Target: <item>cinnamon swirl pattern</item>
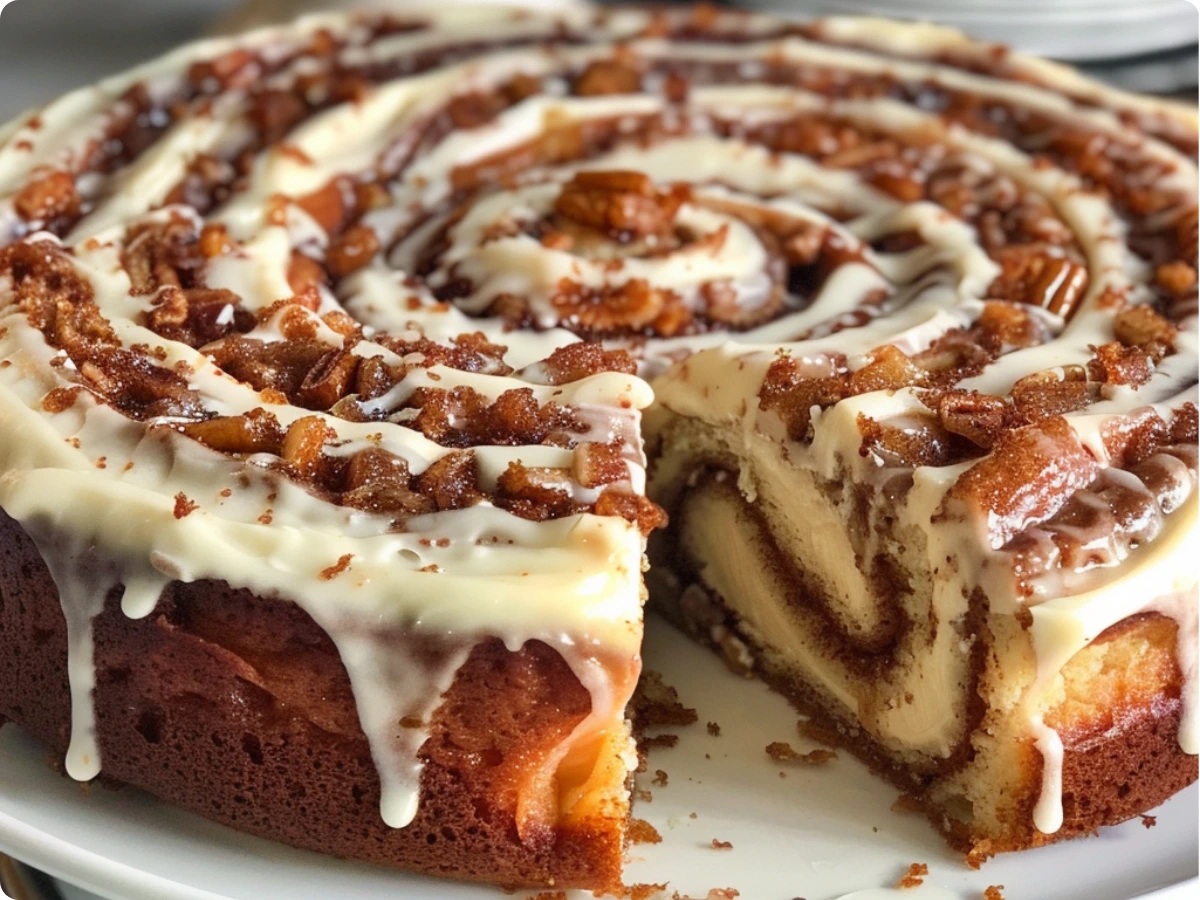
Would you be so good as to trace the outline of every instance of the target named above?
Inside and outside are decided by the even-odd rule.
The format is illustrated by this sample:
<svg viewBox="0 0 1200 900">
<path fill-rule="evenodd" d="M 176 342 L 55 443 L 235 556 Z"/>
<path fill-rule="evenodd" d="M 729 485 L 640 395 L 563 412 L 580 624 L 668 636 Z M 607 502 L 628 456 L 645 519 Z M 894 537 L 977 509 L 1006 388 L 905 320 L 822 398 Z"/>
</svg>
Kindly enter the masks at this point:
<svg viewBox="0 0 1200 900">
<path fill-rule="evenodd" d="M 927 693 L 936 666 L 971 668 L 986 639 L 959 627 L 981 595 L 991 615 L 1026 620 L 1037 671 L 1009 706 L 1045 757 L 1036 828 L 1052 834 L 1061 822 L 1061 744 L 1038 704 L 1070 657 L 1108 626 L 1153 609 L 1179 621 L 1183 751 L 1195 754 L 1195 573 L 1184 557 L 1196 520 L 1196 123 L 1192 113 L 1106 90 L 1060 70 L 931 28 L 842 19 L 799 25 L 733 14 L 574 9 L 547 16 L 494 9 L 320 17 L 189 47 L 11 123 L 0 139 L 0 505 L 37 543 L 58 587 L 68 634 L 73 718 L 67 771 L 86 781 L 104 765 L 94 736 L 91 622 L 116 584 L 128 617 L 150 616 L 167 584 L 208 579 L 297 602 L 338 646 L 381 782 L 383 821 L 403 829 L 417 812 L 421 744 L 438 699 L 478 641 L 499 636 L 512 652 L 533 640 L 554 647 L 592 697 L 592 712 L 555 746 L 549 771 L 601 746 L 632 763 L 623 712 L 638 674 L 644 540 L 667 519 L 646 494 L 641 412 L 651 405 L 652 496 L 673 511 L 704 469 L 732 461 L 746 503 L 787 466 L 855 494 L 863 582 L 898 584 L 900 618 L 923 616 L 930 629 L 898 628 L 873 606 L 880 589 L 847 587 L 837 628 L 910 661 L 879 676 L 890 697 Z M 947 759 L 965 738 L 941 724 L 964 698 L 856 711 L 881 744 Z M 896 540 L 909 543 L 905 574 L 876 566 Z M 562 792 L 531 817 L 564 816 L 573 801 Z"/>
</svg>

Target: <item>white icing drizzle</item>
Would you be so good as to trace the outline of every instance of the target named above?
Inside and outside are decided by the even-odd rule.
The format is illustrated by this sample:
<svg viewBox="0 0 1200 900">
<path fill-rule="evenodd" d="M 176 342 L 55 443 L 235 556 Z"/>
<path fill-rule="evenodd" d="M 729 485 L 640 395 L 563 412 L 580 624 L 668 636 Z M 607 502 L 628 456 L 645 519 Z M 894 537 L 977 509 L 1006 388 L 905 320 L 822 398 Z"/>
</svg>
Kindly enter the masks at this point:
<svg viewBox="0 0 1200 900">
<path fill-rule="evenodd" d="M 1031 722 L 1036 747 L 1042 758 L 1042 782 L 1039 796 L 1033 810 L 1033 824 L 1042 834 L 1054 834 L 1062 827 L 1064 816 L 1062 797 L 1063 789 L 1063 768 L 1064 746 L 1058 732 L 1044 724 L 1038 715 Z"/>
<path fill-rule="evenodd" d="M 622 442 L 632 491 L 645 488 L 638 411 L 689 416 L 731 432 L 751 451 L 778 453 L 779 423 L 756 403 L 768 367 L 781 348 L 820 375 L 836 355 L 858 369 L 885 343 L 912 354 L 976 320 L 999 271 L 971 227 L 930 202 L 901 203 L 854 173 L 717 133 L 716 120 L 765 123 L 815 111 L 897 133 L 929 132 L 976 169 L 1044 197 L 1078 240 L 1091 279 L 1070 321 L 1038 311 L 1053 340 L 999 357 L 961 387 L 1002 395 L 1027 374 L 1085 364 L 1113 334 L 1107 291 L 1146 300 L 1150 266 L 1129 250 L 1125 225 L 1107 199 L 1001 140 L 947 124 L 933 112 L 889 98 L 837 99 L 756 82 L 769 62 L 782 60 L 966 91 L 1125 141 L 1170 170 L 1158 186 L 1195 196 L 1196 163 L 1160 140 L 1140 137 L 1116 112 L 1145 113 L 1194 132 L 1194 118 L 1089 84 L 1058 68 L 1013 56 L 1011 66 L 1100 106 L 1086 106 L 1051 88 L 972 73 L 928 60 L 938 51 L 985 52 L 948 31 L 867 20 L 830 20 L 824 27 L 833 39 L 916 56 L 905 60 L 794 37 L 774 39 L 771 19 L 738 18 L 752 42 L 670 41 L 646 36 L 648 14 L 568 9 L 547 17 L 448 8 L 429 14 L 431 26 L 374 40 L 350 19 L 323 15 L 236 39 L 202 42 L 61 100 L 0 136 L 0 234 L 7 243 L 19 234 L 13 198 L 38 170 L 78 162 L 130 103 L 120 98 L 138 82 L 158 101 L 179 97 L 188 65 L 246 45 L 281 63 L 265 82 L 286 89 L 312 62 L 288 58 L 323 28 L 343 38 L 342 65 L 398 63 L 398 74 L 356 101 L 322 110 L 258 156 L 235 195 L 205 218 L 186 207 L 162 208 L 196 154 L 230 155 L 251 133 L 247 96 L 233 89 L 178 123 L 113 177 L 85 176 L 77 185 L 90 210 L 62 240 L 40 233 L 22 239 L 66 246 L 124 346 L 146 344 L 166 367 L 183 366 L 209 412 L 230 416 L 265 407 L 284 425 L 317 414 L 336 434 L 341 456 L 381 446 L 419 474 L 451 450 L 406 427 L 404 404 L 419 388 L 470 388 L 490 400 L 517 387 L 574 410 L 588 427 L 578 444 Z M 330 636 L 343 659 L 382 786 L 383 821 L 403 828 L 417 811 L 421 745 L 428 719 L 472 646 L 496 636 L 512 651 L 538 639 L 557 649 L 592 696 L 592 713 L 554 753 L 553 765 L 601 734 L 618 732 L 640 660 L 642 536 L 624 520 L 584 515 L 544 522 L 524 521 L 489 504 L 413 519 L 398 533 L 389 518 L 331 505 L 267 470 L 254 456 L 242 464 L 174 434 L 165 437 L 83 395 L 66 411 L 48 413 L 41 399 L 74 376 L 12 303 L 12 286 L 0 283 L 0 506 L 32 532 L 58 586 L 68 627 L 73 719 L 68 771 L 82 781 L 97 775 L 91 624 L 111 585 L 124 584 L 122 611 L 133 618 L 150 615 L 165 584 L 211 579 L 296 601 Z M 152 298 L 134 296 L 120 254 L 128 225 L 176 216 L 224 225 L 240 247 L 206 264 L 206 286 L 233 290 L 252 313 L 292 294 L 287 274 L 294 250 L 322 259 L 330 239 L 315 220 L 292 205 L 281 222 L 269 217 L 273 197 L 309 195 L 338 176 L 398 167 L 411 150 L 414 158 L 387 187 L 391 204 L 364 217 L 390 249 L 332 289 L 321 287 L 318 314 L 343 309 L 371 329 L 443 343 L 476 330 L 503 346 L 512 375 L 422 366 L 361 408 L 385 421 L 353 422 L 266 399 L 187 345 L 158 337 L 139 318 Z M 1065 662 L 1106 628 L 1137 612 L 1156 610 L 1177 620 L 1184 689 L 1180 746 L 1197 753 L 1196 574 L 1182 550 L 1196 535 L 1196 497 L 1164 516 L 1103 583 L 1041 585 L 1032 601 L 1019 596 L 1008 557 L 960 524 L 935 521 L 947 493 L 970 465 L 917 469 L 901 518 L 926 534 L 931 572 L 953 559 L 955 574 L 934 580 L 933 615 L 944 623 L 963 613 L 969 588 L 986 587 L 992 612 L 1032 611 L 1038 677 L 1028 693 L 1029 738 L 1043 755 L 1043 787 L 1033 823 L 1047 834 L 1061 826 L 1062 741 L 1042 720 L 1040 701 Z M 767 299 L 766 247 L 742 214 L 748 210 L 822 226 L 862 254 L 836 270 L 809 301 L 734 336 L 723 330 L 651 340 L 612 340 L 634 349 L 653 384 L 611 371 L 559 386 L 550 384 L 542 361 L 577 338 L 561 326 L 554 296 L 564 278 L 597 290 L 642 280 L 700 310 L 705 285 L 726 281 L 747 310 Z M 580 170 L 638 169 L 661 185 L 684 180 L 695 188 L 676 219 L 682 229 L 722 241 L 614 260 L 550 249 L 522 229 L 548 215 L 563 184 Z M 451 207 L 455 169 L 535 140 L 552 127 L 617 119 L 627 132 L 653 114 L 676 126 L 683 111 L 688 125 L 655 141 L 624 141 L 585 161 L 533 168 L 474 199 L 459 218 Z M 618 45 L 643 60 L 738 63 L 742 84 L 695 88 L 680 109 L 655 94 L 565 98 L 565 78 Z M 1150 404 L 1162 415 L 1196 398 L 1197 339 L 1194 315 L 1183 322 L 1175 350 L 1139 390 L 1118 388 L 1068 422 L 1104 467 L 1103 426 Z M 881 421 L 924 414 L 914 390 L 862 394 L 815 415 L 811 447 L 787 446 L 788 460 L 835 478 L 849 459 L 866 474 L 883 463 L 859 458 L 859 413 Z M 543 78 L 543 89 L 485 122 L 419 147 L 420 129 L 454 94 L 491 88 L 518 74 Z M 570 470 L 578 452 L 556 446 L 476 447 L 480 486 L 492 490 L 510 462 Z M 947 755 L 934 704 L 881 713 L 884 726 L 904 729 L 923 753 Z M 523 297 L 539 330 L 511 330 L 487 309 L 503 293 Z M 476 40 L 497 44 L 414 74 L 414 54 Z M 948 678 L 931 647 L 901 689 L 941 691 Z M 445 642 L 424 670 L 403 642 L 420 636 Z M 912 251 L 880 252 L 870 242 L 911 230 L 921 239 Z M 428 276 L 409 278 L 439 230 L 447 244 Z M 282 311 L 245 335 L 267 343 L 284 339 Z M 468 279 L 470 291 L 445 305 L 433 296 L 456 276 Z M 586 45 L 536 46 L 561 28 L 587 37 Z M 355 354 L 402 362 L 368 334 Z M 337 348 L 342 336 L 311 314 L 315 339 Z M 200 506 L 182 519 L 172 513 L 178 492 Z M 328 581 L 316 574 L 348 557 L 350 567 Z M 592 503 L 597 491 L 571 483 L 573 499 Z M 84 572 L 80 561 L 94 556 L 115 565 Z"/>
<path fill-rule="evenodd" d="M 119 584 L 112 572 L 112 566 L 89 552 L 89 548 L 71 542 L 65 547 L 57 543 L 64 539 L 58 535 L 43 535 L 39 541 L 36 523 L 27 526 L 47 564 L 59 594 L 66 625 L 67 647 L 67 670 L 71 696 L 71 723 L 70 742 L 65 759 L 66 774 L 79 781 L 90 781 L 101 772 L 101 762 L 96 730 L 96 718 L 92 699 L 95 683 L 93 624 L 111 590 Z"/>
</svg>

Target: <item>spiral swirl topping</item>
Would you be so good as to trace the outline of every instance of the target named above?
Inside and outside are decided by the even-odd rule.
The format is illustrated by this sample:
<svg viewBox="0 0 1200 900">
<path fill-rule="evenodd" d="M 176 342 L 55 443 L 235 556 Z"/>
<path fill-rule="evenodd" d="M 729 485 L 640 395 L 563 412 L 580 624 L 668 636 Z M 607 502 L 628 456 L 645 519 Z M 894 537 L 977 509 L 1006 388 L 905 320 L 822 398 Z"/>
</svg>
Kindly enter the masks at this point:
<svg viewBox="0 0 1200 900">
<path fill-rule="evenodd" d="M 1031 604 L 1082 591 L 1181 516 L 1195 523 L 1197 182 L 1195 118 L 932 28 L 838 19 L 799 26 L 751 16 L 582 9 L 542 17 L 506 10 L 315 18 L 233 39 L 197 43 L 11 124 L 0 137 L 0 503 L 42 543 L 68 609 L 76 715 L 71 774 L 91 778 L 99 764 L 87 712 L 94 578 L 125 584 L 125 612 L 147 615 L 166 582 L 211 578 L 296 599 L 342 649 L 384 785 L 384 818 L 401 826 L 413 815 L 420 727 L 397 741 L 390 722 L 423 718 L 479 635 L 557 646 L 596 699 L 593 714 L 567 744 L 618 723 L 636 674 L 643 537 L 664 519 L 645 497 L 640 415 L 656 392 L 664 408 L 840 458 L 923 471 L 939 491 L 928 524 L 966 509 L 981 553 L 1003 560 L 1014 598 Z M 444 661 L 417 685 L 388 660 L 388 628 L 444 639 Z M 80 574 L 86 546 L 117 562 L 116 570 Z M 53 549 L 64 533 L 79 538 L 70 553 Z"/>
</svg>

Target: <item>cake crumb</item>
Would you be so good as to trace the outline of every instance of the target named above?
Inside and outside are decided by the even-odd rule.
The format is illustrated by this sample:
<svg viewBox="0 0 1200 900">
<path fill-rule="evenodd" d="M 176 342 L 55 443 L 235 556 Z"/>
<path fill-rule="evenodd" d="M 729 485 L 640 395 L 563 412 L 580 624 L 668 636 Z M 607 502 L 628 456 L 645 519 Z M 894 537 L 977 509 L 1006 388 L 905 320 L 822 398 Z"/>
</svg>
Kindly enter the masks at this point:
<svg viewBox="0 0 1200 900">
<path fill-rule="evenodd" d="M 670 748 L 676 746 L 679 740 L 678 735 L 672 734 L 663 734 L 655 736 L 643 738 L 641 743 L 644 748 L 648 749 L 661 747 L 666 748 Z"/>
<path fill-rule="evenodd" d="M 765 749 L 767 754 L 777 762 L 797 762 L 812 765 L 822 765 L 836 758 L 837 754 L 831 750 L 818 749 L 805 753 L 801 753 L 785 742 L 771 742 Z"/>
<path fill-rule="evenodd" d="M 643 819 L 633 818 L 629 824 L 629 839 L 632 844 L 654 844 L 661 843 L 662 837 L 655 827 Z"/>
<path fill-rule="evenodd" d="M 1155 827 L 1157 820 L 1156 816 L 1146 815 L 1142 815 L 1141 818 L 1143 826 L 1147 829 Z"/>
<path fill-rule="evenodd" d="M 628 886 L 628 892 L 629 900 L 649 900 L 659 894 L 665 892 L 668 885 L 667 883 L 639 883 Z"/>
<path fill-rule="evenodd" d="M 718 723 L 710 721 L 706 726 L 708 734 L 714 737 L 719 737 L 721 733 L 721 729 Z"/>
<path fill-rule="evenodd" d="M 173 514 L 176 519 L 183 519 L 199 508 L 199 505 L 190 499 L 182 492 L 178 492 L 174 498 L 174 507 Z"/>
<path fill-rule="evenodd" d="M 909 867 L 907 871 L 896 884 L 898 888 L 906 889 L 918 887 L 924 883 L 924 877 L 928 875 L 929 870 L 927 864 L 913 862 Z"/>
<path fill-rule="evenodd" d="M 711 842 L 712 849 L 722 850 L 733 849 L 733 843 L 726 841 L 722 841 L 714 837 Z"/>
<path fill-rule="evenodd" d="M 568 900 L 567 895 L 565 891 L 551 891 L 539 893 L 528 899 L 530 900 Z"/>
<path fill-rule="evenodd" d="M 898 796 L 896 800 L 891 806 L 891 811 L 898 813 L 919 813 L 924 811 L 920 800 L 914 795 L 906 792 Z"/>
<path fill-rule="evenodd" d="M 649 803 L 653 802 L 653 795 L 651 791 L 646 789 L 640 788 L 635 786 L 632 793 L 633 799 L 639 802 Z"/>
<path fill-rule="evenodd" d="M 983 895 L 984 900 L 1005 900 L 1002 893 L 1003 885 L 991 885 L 986 888 Z"/>
<path fill-rule="evenodd" d="M 692 819 L 696 819 L 698 818 L 698 814 L 694 811 L 693 811 L 689 813 L 689 818 Z"/>
<path fill-rule="evenodd" d="M 660 673 L 652 671 L 643 671 L 638 686 L 630 705 L 631 713 L 636 728 L 641 729 L 659 726 L 678 726 L 691 725 L 698 721 L 696 710 L 683 705 L 675 688 L 665 683 Z"/>
<path fill-rule="evenodd" d="M 319 577 L 323 580 L 328 581 L 333 579 L 344 572 L 348 569 L 353 558 L 353 554 L 345 554 L 340 556 L 336 563 L 321 570 Z"/>
<path fill-rule="evenodd" d="M 672 897 L 672 900 L 734 900 L 740 896 L 740 892 L 732 888 L 713 888 L 708 891 L 704 898 L 694 898 L 675 892 Z"/>
<path fill-rule="evenodd" d="M 667 786 L 669 781 L 669 774 L 665 771 L 660 769 L 655 771 L 655 775 L 651 783 L 657 786 Z"/>
</svg>

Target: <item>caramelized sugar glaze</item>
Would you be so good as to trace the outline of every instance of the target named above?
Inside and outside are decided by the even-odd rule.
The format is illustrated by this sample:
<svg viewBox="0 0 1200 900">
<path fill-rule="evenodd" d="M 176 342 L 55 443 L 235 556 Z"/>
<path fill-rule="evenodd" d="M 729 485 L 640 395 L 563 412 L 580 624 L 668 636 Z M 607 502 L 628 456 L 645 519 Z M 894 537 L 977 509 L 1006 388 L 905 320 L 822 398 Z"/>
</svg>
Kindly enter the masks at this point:
<svg viewBox="0 0 1200 900">
<path fill-rule="evenodd" d="M 0 136 L 0 502 L 6 514 L 4 632 L 14 687 L 0 710 L 64 750 L 68 773 L 84 781 L 106 771 L 243 828 L 298 844 L 444 874 L 510 883 L 611 886 L 617 876 L 632 754 L 623 712 L 640 666 L 642 551 L 667 516 L 647 498 L 641 411 L 659 398 L 648 420 L 655 498 L 686 520 L 686 496 L 716 466 L 734 468 L 743 503 L 755 503 L 755 474 L 741 464 L 757 454 L 810 473 L 843 510 L 875 611 L 832 624 L 830 648 L 848 639 L 864 657 L 918 659 L 938 641 L 974 640 L 988 615 L 1008 616 L 1037 655 L 1029 698 L 1048 691 L 1069 658 L 1109 626 L 1152 609 L 1178 622 L 1178 744 L 1195 754 L 1195 575 L 1180 549 L 1194 533 L 1196 450 L 1196 125 L 1190 113 L 1117 93 L 942 30 L 845 19 L 798 25 L 751 16 L 582 9 L 544 17 L 506 10 L 313 18 L 237 38 L 199 43 L 13 122 Z M 285 821 L 298 793 L 269 778 L 249 794 L 250 815 L 173 784 L 137 741 L 178 729 L 174 751 L 190 759 L 192 741 L 245 744 L 218 696 L 200 714 L 212 735 L 179 725 L 180 696 L 138 697 L 132 655 L 185 637 L 165 655 L 239 661 L 275 728 L 289 707 L 356 764 L 354 775 L 316 777 L 336 799 L 339 839 Z M 1062 744 L 1033 701 L 1017 715 L 1045 758 L 1036 827 L 1053 834 L 1061 817 Z M 14 648 L 42 634 L 41 673 L 64 693 L 38 713 Z M 917 533 L 930 558 L 921 590 L 879 538 L 895 526 Z M 921 771 L 972 753 L 967 726 L 904 761 Z M 326 672 L 329 690 L 289 697 L 283 673 Z M 526 707 L 531 731 L 500 723 L 493 743 L 472 726 Z M 679 580 L 694 563 L 673 527 L 664 558 Z M 928 604 L 928 647 L 907 624 L 916 593 Z M 33 625 L 38 598 L 57 592 L 62 611 Z M 980 636 L 962 665 L 982 672 L 987 641 Z M 681 422 L 720 439 L 674 440 Z"/>
</svg>

